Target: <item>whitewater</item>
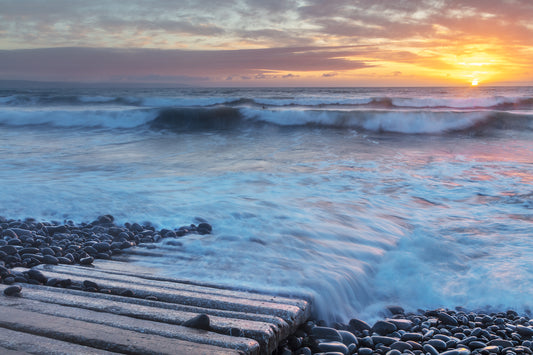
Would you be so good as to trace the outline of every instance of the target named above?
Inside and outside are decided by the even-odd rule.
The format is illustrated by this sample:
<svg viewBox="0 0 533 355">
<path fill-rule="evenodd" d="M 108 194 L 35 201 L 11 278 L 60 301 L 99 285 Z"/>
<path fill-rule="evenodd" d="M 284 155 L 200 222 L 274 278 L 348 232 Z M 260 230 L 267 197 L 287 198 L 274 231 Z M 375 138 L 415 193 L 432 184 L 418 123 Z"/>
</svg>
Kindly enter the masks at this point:
<svg viewBox="0 0 533 355">
<path fill-rule="evenodd" d="M 0 216 L 65 221 L 88 222 L 103 214 L 112 214 L 119 223 L 148 221 L 162 228 L 175 228 L 188 223 L 206 220 L 215 228 L 212 235 L 187 235 L 176 243 L 165 239 L 157 249 L 161 255 L 146 256 L 136 263 L 159 275 L 222 284 L 238 288 L 306 297 L 313 301 L 314 317 L 330 321 L 346 321 L 355 316 L 372 322 L 388 304 L 400 305 L 408 311 L 441 307 L 493 310 L 530 311 L 533 297 L 533 87 L 479 87 L 475 88 L 297 88 L 227 89 L 223 88 L 129 89 L 64 88 L 0 91 Z"/>
</svg>

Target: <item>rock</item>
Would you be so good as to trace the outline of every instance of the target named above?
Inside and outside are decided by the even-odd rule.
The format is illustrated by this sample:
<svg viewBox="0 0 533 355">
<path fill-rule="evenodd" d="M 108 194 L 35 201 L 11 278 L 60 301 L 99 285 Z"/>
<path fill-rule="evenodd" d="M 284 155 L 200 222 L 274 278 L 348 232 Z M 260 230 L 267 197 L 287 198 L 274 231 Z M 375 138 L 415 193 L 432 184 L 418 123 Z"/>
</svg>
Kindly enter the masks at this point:
<svg viewBox="0 0 533 355">
<path fill-rule="evenodd" d="M 347 355 L 349 351 L 347 346 L 340 342 L 322 342 L 324 343 L 319 343 L 317 347 L 318 347 L 319 351 L 327 353 L 333 353 L 337 352 L 342 354 Z"/>
<path fill-rule="evenodd" d="M 443 312 L 439 312 L 437 316 L 438 318 L 443 324 L 452 326 L 456 326 L 459 324 L 456 318 L 447 314 L 448 313 Z"/>
<path fill-rule="evenodd" d="M 436 350 L 440 351 L 444 351 L 447 349 L 446 344 L 445 342 L 439 339 L 431 339 L 427 341 L 427 345 L 428 344 L 435 348 Z"/>
<path fill-rule="evenodd" d="M 15 283 L 15 277 L 13 276 L 8 276 L 3 279 L 3 283 L 7 285 L 11 285 L 11 284 Z"/>
<path fill-rule="evenodd" d="M 60 262 L 59 261 L 55 256 L 49 255 L 44 255 L 43 258 L 43 263 L 45 264 L 56 265 Z"/>
<path fill-rule="evenodd" d="M 110 250 L 110 244 L 106 242 L 101 242 L 97 243 L 92 246 L 96 251 L 100 253 L 102 252 L 106 252 Z"/>
<path fill-rule="evenodd" d="M 34 269 L 31 269 L 27 271 L 29 278 L 34 280 L 42 284 L 46 284 L 47 280 L 46 275 L 45 277 L 43 273 L 38 270 Z"/>
<path fill-rule="evenodd" d="M 532 327 L 528 327 L 521 325 L 517 325 L 516 328 L 517 333 L 524 337 L 532 337 L 533 335 L 533 329 Z"/>
<path fill-rule="evenodd" d="M 468 343 L 468 345 L 470 349 L 478 349 L 483 348 L 487 346 L 487 344 L 481 341 L 476 340 Z"/>
<path fill-rule="evenodd" d="M 95 282 L 88 280 L 84 280 L 82 284 L 85 289 L 92 289 L 99 290 L 99 286 Z"/>
<path fill-rule="evenodd" d="M 12 245 L 5 245 L 0 247 L 0 251 L 2 251 L 8 255 L 14 255 L 18 254 L 18 251 L 16 247 Z"/>
<path fill-rule="evenodd" d="M 429 344 L 425 344 L 424 346 L 423 344 L 423 350 L 431 355 L 439 355 L 439 353 L 433 346 Z"/>
<path fill-rule="evenodd" d="M 120 292 L 120 295 L 126 297 L 130 297 L 134 296 L 134 294 L 132 290 L 126 289 L 128 290 L 122 290 L 124 291 Z"/>
<path fill-rule="evenodd" d="M 411 344 L 402 341 L 398 341 L 390 345 L 390 348 L 393 349 L 400 350 L 398 351 L 403 352 L 406 350 L 412 350 L 413 348 Z"/>
<path fill-rule="evenodd" d="M 402 355 L 402 354 L 399 350 L 393 349 L 388 351 L 387 350 L 386 355 Z"/>
<path fill-rule="evenodd" d="M 408 331 L 413 327 L 413 323 L 411 320 L 403 319 L 387 319 L 386 321 L 395 325 L 398 331 L 399 330 L 404 330 Z"/>
<path fill-rule="evenodd" d="M 316 326 L 316 327 L 312 328 L 310 332 L 310 336 L 314 337 L 316 339 L 322 339 L 332 341 L 342 342 L 342 337 L 341 335 L 336 329 L 332 328 Z"/>
<path fill-rule="evenodd" d="M 212 227 L 210 224 L 206 223 L 200 223 L 197 227 L 197 233 L 204 235 L 205 234 L 210 234 L 212 231 Z"/>
<path fill-rule="evenodd" d="M 371 355 L 373 354 L 373 350 L 371 348 L 363 347 L 361 348 L 359 348 L 358 353 L 360 355 Z"/>
<path fill-rule="evenodd" d="M 12 285 L 14 286 L 10 286 L 5 289 L 4 290 L 4 295 L 9 296 L 19 296 L 22 289 L 22 287 L 18 285 Z"/>
<path fill-rule="evenodd" d="M 359 345 L 357 339 L 354 334 L 348 331 L 342 330 L 338 330 L 338 333 L 341 335 L 342 339 L 342 343 L 348 346 L 351 344 Z"/>
<path fill-rule="evenodd" d="M 389 305 L 391 306 L 387 306 L 386 308 L 391 314 L 395 315 L 399 315 L 404 314 L 405 311 L 404 310 L 402 307 L 394 305 Z"/>
<path fill-rule="evenodd" d="M 398 338 L 389 337 L 385 336 L 373 336 L 371 337 L 374 345 L 375 344 L 376 345 L 380 343 L 386 346 L 389 346 L 399 340 Z"/>
<path fill-rule="evenodd" d="M 489 346 L 498 346 L 504 348 L 513 347 L 513 343 L 510 341 L 503 339 L 493 339 L 486 344 Z"/>
<path fill-rule="evenodd" d="M 418 333 L 405 333 L 401 336 L 401 340 L 404 341 L 409 341 L 409 340 L 417 342 L 421 342 L 423 339 L 423 335 Z"/>
<path fill-rule="evenodd" d="M 210 330 L 210 320 L 207 314 L 201 314 L 197 316 L 188 320 L 182 324 L 184 326 L 199 329 L 206 330 Z"/>
<path fill-rule="evenodd" d="M 89 256 L 87 257 L 81 258 L 79 261 L 80 264 L 83 265 L 91 265 L 93 263 L 94 259 L 93 257 Z"/>
<path fill-rule="evenodd" d="M 397 330 L 397 327 L 392 323 L 385 321 L 380 320 L 375 323 L 371 330 L 376 333 L 380 335 L 386 335 L 391 333 Z"/>
</svg>

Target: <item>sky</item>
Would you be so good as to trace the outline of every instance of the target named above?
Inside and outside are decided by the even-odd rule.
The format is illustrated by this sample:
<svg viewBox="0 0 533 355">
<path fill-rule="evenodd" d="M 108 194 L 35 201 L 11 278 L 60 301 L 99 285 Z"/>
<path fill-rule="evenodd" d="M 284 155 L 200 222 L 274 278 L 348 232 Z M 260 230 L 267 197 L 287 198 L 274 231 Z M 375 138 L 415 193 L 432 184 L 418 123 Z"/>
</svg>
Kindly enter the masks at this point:
<svg viewBox="0 0 533 355">
<path fill-rule="evenodd" d="M 151 83 L 202 86 L 435 86 L 496 85 L 533 85 L 533 0 L 127 0 L 0 0 L 0 80 L 64 81 L 81 82 Z"/>
</svg>

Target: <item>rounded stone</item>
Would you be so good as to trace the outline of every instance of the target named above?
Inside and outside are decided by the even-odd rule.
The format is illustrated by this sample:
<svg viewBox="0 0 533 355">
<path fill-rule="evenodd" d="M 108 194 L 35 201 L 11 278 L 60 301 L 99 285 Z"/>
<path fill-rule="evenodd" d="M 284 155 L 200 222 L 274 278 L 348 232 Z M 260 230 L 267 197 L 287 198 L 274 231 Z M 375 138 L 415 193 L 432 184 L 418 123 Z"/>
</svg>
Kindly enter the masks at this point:
<svg viewBox="0 0 533 355">
<path fill-rule="evenodd" d="M 44 274 L 38 270 L 34 269 L 30 269 L 27 273 L 30 278 L 40 283 L 45 284 L 47 281 L 46 275 L 45 277 Z"/>
<path fill-rule="evenodd" d="M 533 328 L 531 327 L 527 327 L 522 325 L 518 325 L 516 326 L 516 330 L 521 336 L 528 337 L 532 337 L 533 335 Z"/>
<path fill-rule="evenodd" d="M 424 346 L 423 344 L 423 350 L 431 355 L 439 355 L 439 353 L 433 346 L 429 344 L 425 344 Z"/>
<path fill-rule="evenodd" d="M 210 330 L 210 320 L 208 315 L 204 314 L 201 314 L 188 320 L 183 323 L 182 325 L 188 327 L 205 330 Z"/>
<path fill-rule="evenodd" d="M 394 349 L 389 350 L 386 354 L 387 355 L 401 355 L 402 353 L 401 351 Z"/>
<path fill-rule="evenodd" d="M 371 326 L 367 323 L 364 321 L 357 319 L 354 318 L 349 321 L 349 326 L 355 330 L 362 332 L 362 331 L 367 330 L 371 330 Z"/>
<path fill-rule="evenodd" d="M 319 343 L 317 347 L 321 352 L 328 353 L 333 353 L 337 352 L 346 355 L 349 353 L 348 347 L 342 343 L 340 342 L 322 342 L 324 343 Z"/>
<path fill-rule="evenodd" d="M 82 282 L 84 288 L 89 289 L 89 288 L 98 290 L 99 288 L 99 286 L 95 282 L 88 280 L 84 280 L 83 283 Z"/>
<path fill-rule="evenodd" d="M 398 341 L 390 345 L 390 348 L 393 349 L 400 350 L 398 351 L 403 352 L 406 350 L 412 350 L 413 348 L 411 344 L 402 341 Z"/>
<path fill-rule="evenodd" d="M 401 336 L 401 340 L 404 341 L 410 341 L 408 340 L 419 342 L 423 340 L 423 335 L 419 333 L 405 333 Z"/>
<path fill-rule="evenodd" d="M 358 345 L 358 343 L 357 339 L 354 334 L 348 331 L 342 330 L 338 330 L 338 333 L 341 335 L 343 344 L 344 344 L 347 346 L 351 345 L 349 344 L 354 344 Z"/>
<path fill-rule="evenodd" d="M 438 318 L 443 324 L 452 326 L 456 326 L 459 324 L 456 318 L 444 312 L 440 312 L 437 316 Z"/>
<path fill-rule="evenodd" d="M 443 340 L 437 339 L 431 339 L 427 341 L 427 344 L 431 345 L 433 347 L 437 350 L 440 351 L 444 351 L 447 349 L 446 344 Z"/>
<path fill-rule="evenodd" d="M 89 265 L 93 263 L 94 259 L 93 257 L 89 256 L 87 257 L 81 258 L 79 261 L 80 264 L 83 265 Z"/>
<path fill-rule="evenodd" d="M 381 320 L 375 323 L 371 330 L 376 333 L 380 335 L 386 335 L 391 333 L 397 330 L 397 327 L 393 323 Z"/>
<path fill-rule="evenodd" d="M 322 339 L 326 340 L 342 342 L 342 337 L 340 333 L 335 329 L 333 328 L 316 326 L 311 329 L 310 336 L 314 337 L 316 339 Z"/>
<path fill-rule="evenodd" d="M 59 261 L 55 256 L 49 255 L 44 255 L 43 258 L 43 263 L 46 264 L 52 265 L 56 265 L 60 262 Z"/>
<path fill-rule="evenodd" d="M 359 348 L 358 353 L 360 355 L 371 355 L 373 354 L 373 350 L 371 348 L 363 347 L 361 348 Z"/>
<path fill-rule="evenodd" d="M 4 295 L 9 296 L 19 296 L 22 289 L 23 288 L 19 285 L 14 285 L 10 286 L 5 289 L 4 290 Z"/>
<path fill-rule="evenodd" d="M 18 252 L 16 247 L 12 245 L 5 245 L 0 247 L 0 251 L 2 251 L 8 255 L 14 255 L 18 253 Z"/>
</svg>

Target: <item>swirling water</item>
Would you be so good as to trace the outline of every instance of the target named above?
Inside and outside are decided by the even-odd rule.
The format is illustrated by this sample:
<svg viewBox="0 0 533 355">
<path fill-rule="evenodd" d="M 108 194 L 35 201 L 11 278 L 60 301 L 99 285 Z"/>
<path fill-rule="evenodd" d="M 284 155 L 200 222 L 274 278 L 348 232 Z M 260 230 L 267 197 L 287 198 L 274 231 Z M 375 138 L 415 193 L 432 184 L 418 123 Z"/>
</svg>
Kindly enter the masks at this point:
<svg viewBox="0 0 533 355">
<path fill-rule="evenodd" d="M 331 321 L 357 316 L 371 321 L 386 304 L 398 304 L 406 308 L 458 307 L 529 310 L 533 296 L 533 88 L 437 88 L 355 89 L 193 89 L 161 90 L 61 89 L 0 92 L 0 214 L 9 217 L 88 221 L 101 214 L 112 213 L 119 222 L 150 221 L 161 227 L 177 227 L 203 217 L 214 226 L 214 234 L 182 237 L 180 247 L 164 241 L 160 247 L 166 256 L 145 258 L 140 263 L 161 274 L 271 292 L 306 296 L 313 300 L 315 316 Z"/>
</svg>

